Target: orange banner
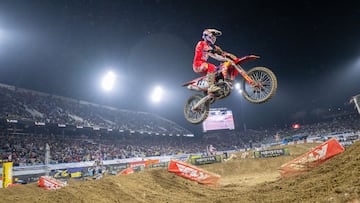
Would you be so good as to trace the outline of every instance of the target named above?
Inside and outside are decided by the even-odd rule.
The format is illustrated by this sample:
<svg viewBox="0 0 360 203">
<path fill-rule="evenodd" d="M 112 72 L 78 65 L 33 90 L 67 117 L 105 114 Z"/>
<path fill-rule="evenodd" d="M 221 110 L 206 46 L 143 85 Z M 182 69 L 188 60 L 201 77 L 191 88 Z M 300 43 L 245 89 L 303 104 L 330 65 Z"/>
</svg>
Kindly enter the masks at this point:
<svg viewBox="0 0 360 203">
<path fill-rule="evenodd" d="M 160 160 L 157 159 L 155 160 L 150 159 L 145 161 L 145 166 L 147 167 L 152 164 L 159 163 L 160 163 Z"/>
<path fill-rule="evenodd" d="M 331 139 L 318 146 L 312 150 L 302 155 L 287 163 L 282 165 L 279 169 L 279 171 L 281 175 L 281 177 L 288 177 L 300 174 L 306 171 L 308 171 L 317 166 L 336 155 L 343 152 L 345 150 L 341 144 L 334 138 Z"/>
<path fill-rule="evenodd" d="M 134 173 L 134 169 L 130 167 L 128 168 L 127 168 L 118 173 L 117 176 L 121 175 L 125 175 Z"/>
<path fill-rule="evenodd" d="M 221 177 L 221 176 L 204 170 L 191 165 L 187 164 L 186 163 L 174 160 L 169 161 L 168 171 L 171 172 L 175 173 L 178 175 L 185 178 L 198 182 L 202 184 L 213 186 L 218 186 L 218 183 Z"/>
<path fill-rule="evenodd" d="M 146 161 L 136 161 L 134 162 L 129 162 L 130 167 L 136 167 L 140 166 L 141 167 L 145 167 L 146 165 Z"/>
</svg>

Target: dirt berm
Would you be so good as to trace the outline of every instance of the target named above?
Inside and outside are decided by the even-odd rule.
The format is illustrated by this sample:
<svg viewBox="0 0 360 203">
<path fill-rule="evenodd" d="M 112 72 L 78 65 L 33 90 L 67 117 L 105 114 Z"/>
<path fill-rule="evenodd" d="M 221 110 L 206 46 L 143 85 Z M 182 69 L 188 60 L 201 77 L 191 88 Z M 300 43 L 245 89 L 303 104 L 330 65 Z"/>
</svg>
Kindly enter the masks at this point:
<svg viewBox="0 0 360 203">
<path fill-rule="evenodd" d="M 31 184 L 4 189 L 0 189 L 0 202 L 22 202 L 26 203 L 39 202 L 58 202 L 75 203 L 80 202 L 89 203 L 94 202 L 98 203 L 125 202 L 149 202 L 153 203 L 172 202 L 222 202 L 226 203 L 233 202 L 287 202 L 346 202 L 359 203 L 360 197 L 360 141 L 345 149 L 343 153 L 332 158 L 320 166 L 302 175 L 281 180 L 278 168 L 283 164 L 303 154 L 319 144 L 305 144 L 288 146 L 292 155 L 272 158 L 252 159 L 241 159 L 239 153 L 236 159 L 221 163 L 204 165 L 201 168 L 222 176 L 219 187 L 211 187 L 188 180 L 168 172 L 165 168 L 148 169 L 143 172 L 120 176 L 109 176 L 97 181 L 69 181 L 67 187 L 54 191 L 46 191 L 35 184 Z"/>
</svg>

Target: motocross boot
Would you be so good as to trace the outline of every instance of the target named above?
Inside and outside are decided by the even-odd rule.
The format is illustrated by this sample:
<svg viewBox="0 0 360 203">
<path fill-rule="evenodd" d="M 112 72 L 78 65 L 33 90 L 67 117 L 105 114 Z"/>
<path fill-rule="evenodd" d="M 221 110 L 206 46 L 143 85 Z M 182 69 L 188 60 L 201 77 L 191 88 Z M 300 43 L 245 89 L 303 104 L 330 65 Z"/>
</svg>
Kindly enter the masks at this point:
<svg viewBox="0 0 360 203">
<path fill-rule="evenodd" d="M 215 82 L 215 78 L 213 77 L 215 77 L 214 73 L 209 73 L 207 74 L 207 78 L 208 82 L 207 80 L 209 86 L 208 91 L 208 93 L 213 93 L 218 91 L 222 89 L 214 84 Z"/>
</svg>

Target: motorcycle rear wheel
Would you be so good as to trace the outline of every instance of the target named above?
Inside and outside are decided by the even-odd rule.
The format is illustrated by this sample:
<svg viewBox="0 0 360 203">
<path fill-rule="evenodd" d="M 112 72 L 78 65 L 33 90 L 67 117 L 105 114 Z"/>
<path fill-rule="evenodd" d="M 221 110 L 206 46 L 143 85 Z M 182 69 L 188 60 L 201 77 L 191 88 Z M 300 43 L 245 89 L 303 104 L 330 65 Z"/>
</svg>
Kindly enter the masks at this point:
<svg viewBox="0 0 360 203">
<path fill-rule="evenodd" d="M 243 89 L 242 94 L 246 100 L 252 103 L 259 104 L 263 103 L 267 101 L 272 98 L 275 94 L 277 89 L 277 79 L 274 73 L 269 69 L 265 67 L 255 67 L 251 69 L 247 72 L 247 73 L 257 85 L 251 85 L 244 80 L 243 82 L 242 89 Z"/>
<path fill-rule="evenodd" d="M 195 106 L 204 96 L 199 94 L 195 94 L 191 96 L 190 96 L 186 102 L 184 108 L 184 113 L 185 119 L 189 122 L 193 124 L 198 124 L 202 122 L 208 117 L 209 111 L 209 106 L 210 106 L 209 102 L 205 102 L 204 104 L 200 105 L 198 109 L 194 110 L 192 110 L 193 106 Z"/>
</svg>

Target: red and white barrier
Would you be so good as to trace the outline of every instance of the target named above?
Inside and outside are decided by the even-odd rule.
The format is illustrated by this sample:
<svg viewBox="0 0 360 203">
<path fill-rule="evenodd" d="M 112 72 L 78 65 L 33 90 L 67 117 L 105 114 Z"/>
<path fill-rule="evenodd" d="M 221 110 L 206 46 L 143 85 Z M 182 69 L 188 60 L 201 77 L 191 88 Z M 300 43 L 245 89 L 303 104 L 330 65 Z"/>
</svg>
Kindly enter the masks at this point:
<svg viewBox="0 0 360 203">
<path fill-rule="evenodd" d="M 282 165 L 279 169 L 282 178 L 287 177 L 294 176 L 310 170 L 315 167 L 318 166 L 327 160 L 338 154 L 342 153 L 345 150 L 341 144 L 334 138 L 331 139 L 318 146 L 314 149 L 302 155 L 287 163 Z"/>
<path fill-rule="evenodd" d="M 184 163 L 184 162 L 173 160 L 171 160 L 168 167 L 168 171 L 176 174 L 180 176 L 202 184 L 213 186 L 218 186 L 221 176 L 204 170 L 196 167 L 192 165 Z"/>
<path fill-rule="evenodd" d="M 59 189 L 67 185 L 66 184 L 66 183 L 61 181 L 48 176 L 41 176 L 39 180 L 38 179 L 38 184 L 41 188 L 42 187 L 47 190 L 52 190 Z"/>
<path fill-rule="evenodd" d="M 133 168 L 132 167 L 128 167 L 130 168 L 127 168 L 118 173 L 117 176 L 122 175 L 126 175 L 131 174 L 135 172 Z"/>
</svg>

